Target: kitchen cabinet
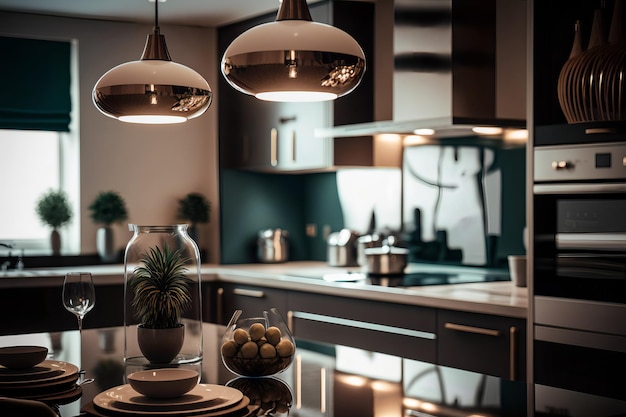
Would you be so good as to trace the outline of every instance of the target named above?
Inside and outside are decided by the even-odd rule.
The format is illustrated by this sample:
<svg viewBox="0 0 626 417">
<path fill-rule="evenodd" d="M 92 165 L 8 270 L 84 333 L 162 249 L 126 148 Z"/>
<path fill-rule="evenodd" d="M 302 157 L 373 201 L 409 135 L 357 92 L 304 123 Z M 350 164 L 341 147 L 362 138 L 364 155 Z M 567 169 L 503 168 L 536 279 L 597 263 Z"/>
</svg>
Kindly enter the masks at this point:
<svg viewBox="0 0 626 417">
<path fill-rule="evenodd" d="M 247 317 L 263 317 L 263 311 L 276 307 L 286 321 L 287 308 L 287 292 L 283 290 L 271 288 L 238 284 L 220 283 L 216 288 L 216 322 L 219 324 L 227 325 L 235 310 L 239 309 L 243 311 L 243 315 Z"/>
<path fill-rule="evenodd" d="M 437 353 L 439 365 L 463 369 L 512 380 L 524 381 L 526 369 L 526 325 L 525 320 L 481 314 L 444 310 L 440 310 L 438 315 L 437 336 Z"/>
<path fill-rule="evenodd" d="M 325 170 L 337 164 L 370 166 L 378 161 L 390 159 L 375 158 L 372 150 L 376 145 L 388 152 L 389 145 L 367 138 L 356 141 L 352 138 L 336 140 L 329 137 L 314 137 L 315 128 L 327 128 L 339 124 L 351 124 L 373 120 L 374 20 L 374 4 L 370 2 L 352 1 L 323 1 L 309 6 L 313 21 L 331 24 L 349 33 L 359 42 L 365 53 L 368 64 L 364 78 L 353 92 L 332 102 L 302 103 L 279 103 L 262 101 L 238 91 L 229 85 L 222 76 L 219 81 L 220 100 L 219 111 L 219 121 L 220 162 L 222 168 L 242 169 L 263 172 L 291 172 Z M 251 27 L 276 20 L 274 13 L 218 28 L 218 48 L 220 60 L 229 44 L 240 34 Z M 392 161 L 398 167 L 400 159 Z"/>
<path fill-rule="evenodd" d="M 296 338 L 342 345 L 434 363 L 436 359 L 436 310 L 430 308 L 340 297 L 297 292 L 290 291 L 288 297 L 290 327 Z"/>
</svg>

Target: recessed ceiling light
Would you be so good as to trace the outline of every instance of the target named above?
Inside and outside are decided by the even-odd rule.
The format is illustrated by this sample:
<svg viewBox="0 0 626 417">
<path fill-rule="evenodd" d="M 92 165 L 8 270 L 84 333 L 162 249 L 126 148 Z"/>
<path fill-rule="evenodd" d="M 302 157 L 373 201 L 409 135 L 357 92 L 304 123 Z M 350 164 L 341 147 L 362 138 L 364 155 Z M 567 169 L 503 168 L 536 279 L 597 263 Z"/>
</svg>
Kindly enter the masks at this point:
<svg viewBox="0 0 626 417">
<path fill-rule="evenodd" d="M 490 127 L 487 126 L 483 127 L 473 127 L 472 130 L 474 133 L 484 135 L 497 135 L 502 133 L 503 129 L 499 127 Z"/>
<path fill-rule="evenodd" d="M 435 130 L 434 129 L 426 128 L 422 128 L 420 129 L 416 129 L 413 131 L 416 135 L 425 136 L 430 136 L 435 134 Z"/>
</svg>

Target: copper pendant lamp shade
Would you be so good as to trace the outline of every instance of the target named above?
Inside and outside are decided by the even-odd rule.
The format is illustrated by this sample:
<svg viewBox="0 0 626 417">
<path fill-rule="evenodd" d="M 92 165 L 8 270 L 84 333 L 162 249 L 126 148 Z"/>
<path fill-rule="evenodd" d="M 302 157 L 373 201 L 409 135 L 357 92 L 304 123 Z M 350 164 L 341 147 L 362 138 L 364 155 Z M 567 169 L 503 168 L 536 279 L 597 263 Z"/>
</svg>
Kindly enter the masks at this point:
<svg viewBox="0 0 626 417">
<path fill-rule="evenodd" d="M 263 100 L 288 102 L 332 100 L 349 93 L 357 87 L 361 80 L 366 68 L 365 56 L 359 44 L 347 33 L 330 25 L 313 22 L 305 0 L 283 0 L 275 22 L 267 23 L 254 27 L 243 33 L 232 42 L 225 52 L 221 65 L 222 74 L 235 89 Z"/>
<path fill-rule="evenodd" d="M 125 122 L 149 124 L 161 124 L 180 123 L 202 115 L 212 102 L 213 94 L 208 82 L 199 74 L 190 68 L 172 61 L 169 55 L 164 36 L 160 34 L 158 23 L 158 1 L 155 1 L 155 23 L 154 32 L 148 36 L 141 59 L 116 66 L 104 74 L 95 85 L 92 94 L 94 105 L 105 115 Z"/>
</svg>

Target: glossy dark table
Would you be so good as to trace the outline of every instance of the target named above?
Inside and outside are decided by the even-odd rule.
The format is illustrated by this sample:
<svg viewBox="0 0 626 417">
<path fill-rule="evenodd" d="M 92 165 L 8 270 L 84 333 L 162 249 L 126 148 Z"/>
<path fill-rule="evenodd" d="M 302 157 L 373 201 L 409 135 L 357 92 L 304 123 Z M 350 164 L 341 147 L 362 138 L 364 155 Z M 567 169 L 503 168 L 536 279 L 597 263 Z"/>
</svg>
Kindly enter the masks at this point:
<svg viewBox="0 0 626 417">
<path fill-rule="evenodd" d="M 57 406 L 62 417 L 81 416 L 81 409 L 93 399 L 96 395 L 113 387 L 124 384 L 126 372 L 124 366 L 124 334 L 123 327 L 112 327 L 114 328 L 84 329 L 81 337 L 78 331 L 71 331 L 0 336 L 0 346 L 23 345 L 37 345 L 49 347 L 49 359 L 68 362 L 86 371 L 84 379 L 94 378 L 93 382 L 82 385 L 82 394 L 81 399 Z M 225 327 L 203 323 L 203 355 L 201 375 L 201 383 L 229 385 L 240 389 L 242 382 L 248 382 L 227 370 L 222 363 L 219 351 Z M 286 386 L 292 394 L 294 363 L 286 370 L 277 376 L 281 385 Z M 286 412 L 275 411 L 272 415 L 279 416 L 287 416 Z M 251 381 L 261 384 L 266 377 Z M 251 415 L 263 415 L 260 411 Z"/>
</svg>

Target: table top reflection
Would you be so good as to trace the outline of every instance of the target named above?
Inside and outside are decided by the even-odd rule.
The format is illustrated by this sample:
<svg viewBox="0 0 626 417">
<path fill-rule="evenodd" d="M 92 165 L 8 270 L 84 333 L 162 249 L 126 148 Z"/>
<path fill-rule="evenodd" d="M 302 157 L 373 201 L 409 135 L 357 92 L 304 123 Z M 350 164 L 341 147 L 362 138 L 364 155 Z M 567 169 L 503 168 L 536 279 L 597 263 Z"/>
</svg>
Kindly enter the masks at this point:
<svg viewBox="0 0 626 417">
<path fill-rule="evenodd" d="M 79 382 L 83 379 L 81 398 L 64 404 L 51 404 L 58 412 L 61 417 L 87 416 L 89 411 L 94 412 L 92 401 L 97 395 L 128 383 L 126 376 L 136 370 L 124 365 L 124 327 L 115 327 L 111 328 L 91 329 L 82 330 L 82 338 L 78 331 L 71 331 L 4 336 L 0 336 L 0 346 L 27 345 L 46 346 L 49 350 L 48 359 L 67 362 L 85 371 Z M 203 322 L 203 360 L 196 370 L 201 374 L 200 383 L 224 385 L 241 390 L 250 400 L 250 407 L 236 416 L 258 416 L 262 415 L 283 416 L 289 415 L 293 400 L 293 376 L 291 367 L 274 377 L 258 378 L 239 377 L 228 370 L 222 363 L 220 353 L 221 341 L 226 327 Z"/>
</svg>

